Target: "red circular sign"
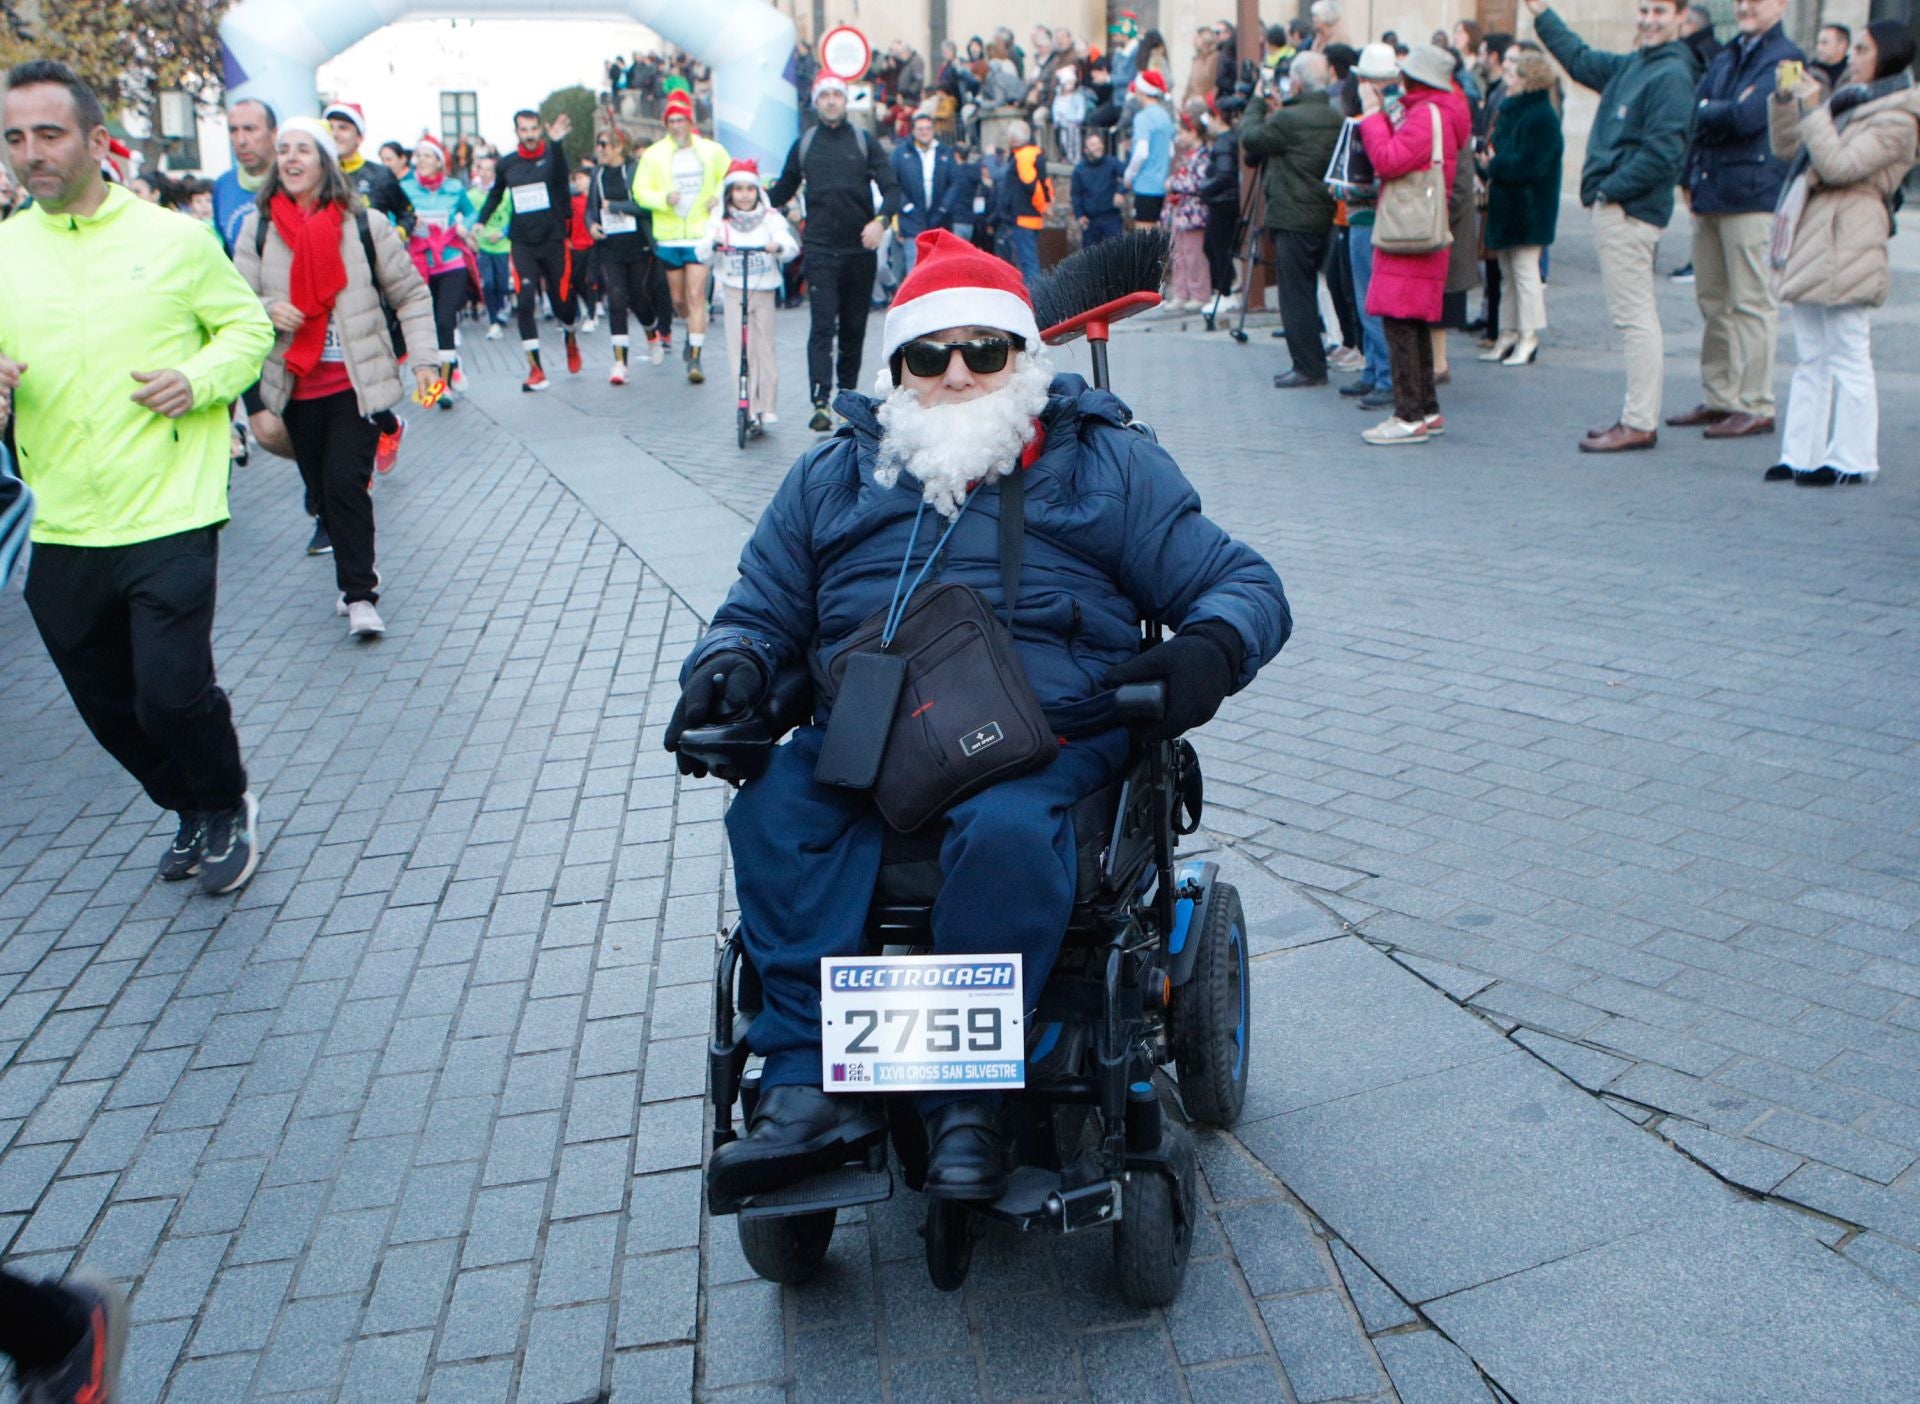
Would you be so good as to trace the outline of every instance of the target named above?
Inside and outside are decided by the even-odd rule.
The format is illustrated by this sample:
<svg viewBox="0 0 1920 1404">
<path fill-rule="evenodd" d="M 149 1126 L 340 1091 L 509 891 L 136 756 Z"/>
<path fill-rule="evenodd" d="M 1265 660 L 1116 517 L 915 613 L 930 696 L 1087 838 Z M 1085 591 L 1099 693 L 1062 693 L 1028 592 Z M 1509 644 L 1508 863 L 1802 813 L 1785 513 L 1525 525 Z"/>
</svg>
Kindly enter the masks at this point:
<svg viewBox="0 0 1920 1404">
<path fill-rule="evenodd" d="M 846 24 L 832 28 L 822 35 L 817 46 L 817 54 L 822 71 L 849 82 L 862 78 L 866 73 L 871 60 L 871 49 L 868 39 L 858 30 Z"/>
</svg>

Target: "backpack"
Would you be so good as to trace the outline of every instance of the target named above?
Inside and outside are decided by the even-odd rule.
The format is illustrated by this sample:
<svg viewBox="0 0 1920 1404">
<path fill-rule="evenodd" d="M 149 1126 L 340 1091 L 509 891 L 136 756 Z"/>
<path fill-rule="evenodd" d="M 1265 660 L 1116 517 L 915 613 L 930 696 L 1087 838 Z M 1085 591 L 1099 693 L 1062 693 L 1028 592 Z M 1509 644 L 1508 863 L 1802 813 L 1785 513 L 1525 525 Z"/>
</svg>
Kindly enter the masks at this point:
<svg viewBox="0 0 1920 1404">
<path fill-rule="evenodd" d="M 808 129 L 800 138 L 798 148 L 798 159 L 803 175 L 805 163 L 812 143 L 821 128 L 816 125 Z M 869 150 L 869 138 L 864 129 L 859 127 L 853 127 L 862 161 L 867 161 Z"/>
</svg>

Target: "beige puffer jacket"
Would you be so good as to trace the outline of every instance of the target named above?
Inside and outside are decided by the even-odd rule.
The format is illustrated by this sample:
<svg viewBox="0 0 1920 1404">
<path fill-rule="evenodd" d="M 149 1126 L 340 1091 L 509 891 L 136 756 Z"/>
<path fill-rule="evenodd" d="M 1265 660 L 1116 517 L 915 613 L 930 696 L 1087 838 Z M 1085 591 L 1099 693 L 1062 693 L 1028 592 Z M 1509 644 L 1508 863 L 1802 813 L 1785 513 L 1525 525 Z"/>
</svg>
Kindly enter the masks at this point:
<svg viewBox="0 0 1920 1404">
<path fill-rule="evenodd" d="M 379 266 L 377 290 L 356 221 L 350 214 L 342 223 L 342 254 L 348 282 L 335 301 L 334 311 L 345 353 L 345 364 L 362 414 L 370 416 L 398 404 L 408 392 L 394 355 L 379 292 L 383 291 L 398 315 L 412 366 L 437 366 L 438 351 L 430 291 L 414 264 L 405 243 L 382 213 L 370 210 L 368 218 L 374 253 Z M 268 307 L 290 299 L 291 253 L 270 226 L 263 246 L 257 246 L 256 225 L 261 216 L 257 210 L 246 217 L 234 244 L 235 267 Z M 284 363 L 292 335 L 277 332 L 274 348 L 261 371 L 260 389 L 266 408 L 283 414 L 293 388 Z"/>
<path fill-rule="evenodd" d="M 1771 144 L 1776 155 L 1791 160 L 1804 144 L 1812 163 L 1801 178 L 1808 182 L 1808 196 L 1795 227 L 1786 267 L 1774 273 L 1781 301 L 1814 305 L 1876 307 L 1887 301 L 1891 282 L 1888 249 L 1891 227 L 1886 202 L 1920 154 L 1920 89 L 1909 88 L 1856 108 L 1841 131 L 1824 103 L 1803 115 L 1798 101 L 1787 95 L 1769 102 Z"/>
</svg>

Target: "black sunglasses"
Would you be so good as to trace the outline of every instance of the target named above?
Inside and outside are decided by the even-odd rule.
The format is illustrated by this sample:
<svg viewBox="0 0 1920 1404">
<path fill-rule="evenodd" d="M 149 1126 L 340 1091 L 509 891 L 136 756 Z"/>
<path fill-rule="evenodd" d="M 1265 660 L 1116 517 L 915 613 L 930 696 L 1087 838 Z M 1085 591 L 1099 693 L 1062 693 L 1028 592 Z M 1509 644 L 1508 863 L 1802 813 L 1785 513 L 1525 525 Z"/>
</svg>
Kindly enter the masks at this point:
<svg viewBox="0 0 1920 1404">
<path fill-rule="evenodd" d="M 1006 338 L 981 338 L 955 342 L 917 340 L 906 343 L 902 349 L 905 368 L 917 377 L 931 378 L 944 374 L 950 364 L 952 352 L 960 352 L 968 370 L 976 374 L 991 374 L 1004 370 L 1016 342 Z"/>
</svg>

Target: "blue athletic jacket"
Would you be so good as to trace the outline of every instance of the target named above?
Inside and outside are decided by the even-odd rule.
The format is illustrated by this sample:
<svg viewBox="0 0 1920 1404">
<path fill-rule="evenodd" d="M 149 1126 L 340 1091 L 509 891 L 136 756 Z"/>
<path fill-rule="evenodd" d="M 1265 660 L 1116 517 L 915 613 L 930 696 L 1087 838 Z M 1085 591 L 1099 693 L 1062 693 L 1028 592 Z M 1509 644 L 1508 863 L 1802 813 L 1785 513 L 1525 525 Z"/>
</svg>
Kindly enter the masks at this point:
<svg viewBox="0 0 1920 1404">
<path fill-rule="evenodd" d="M 1246 650 L 1236 689 L 1279 652 L 1292 628 L 1281 580 L 1264 558 L 1203 515 L 1198 495 L 1166 451 L 1128 423 L 1130 412 L 1112 393 L 1090 389 L 1078 375 L 1057 375 L 1041 419 L 1047 442 L 1026 476 L 1024 552 L 1013 638 L 1041 707 L 1057 716 L 1104 693 L 1103 675 L 1139 650 L 1138 619 L 1149 615 L 1175 630 L 1205 619 L 1221 621 L 1236 630 Z M 715 650 L 749 648 L 774 670 L 804 658 L 816 678 L 864 621 L 890 605 L 920 500 L 919 486 L 905 473 L 893 489 L 879 487 L 872 472 L 880 435 L 875 400 L 847 391 L 835 403 L 849 424 L 798 459 L 762 516 L 738 563 L 740 576 L 682 673 L 682 682 Z M 982 488 L 960 517 L 942 561 L 926 581 L 964 583 L 979 590 L 998 612 L 1002 606 L 998 549 L 999 488 Z M 921 518 L 912 571 L 925 560 L 947 523 L 929 508 Z"/>
</svg>

